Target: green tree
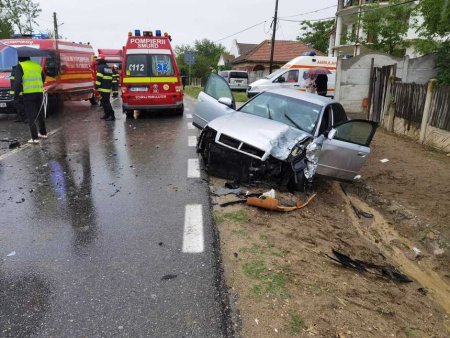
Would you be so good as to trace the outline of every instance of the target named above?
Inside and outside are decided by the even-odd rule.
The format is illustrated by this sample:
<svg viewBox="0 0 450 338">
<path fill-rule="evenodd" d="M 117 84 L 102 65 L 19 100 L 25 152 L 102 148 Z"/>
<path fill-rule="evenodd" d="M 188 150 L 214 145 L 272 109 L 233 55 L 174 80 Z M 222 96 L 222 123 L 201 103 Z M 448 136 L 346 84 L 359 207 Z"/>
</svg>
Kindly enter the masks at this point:
<svg viewBox="0 0 450 338">
<path fill-rule="evenodd" d="M 36 20 L 39 15 L 41 11 L 39 3 L 35 3 L 31 0 L 1 0 L 0 8 L 2 9 L 2 13 L 3 17 L 13 28 L 17 29 L 18 33 L 23 34 L 32 34 L 34 26 L 38 26 Z"/>
<path fill-rule="evenodd" d="M 361 15 L 361 22 L 363 29 L 366 33 L 366 38 L 360 38 L 360 42 L 367 45 L 372 49 L 380 51 L 397 56 L 403 56 L 404 52 L 405 44 L 404 40 L 407 34 L 409 27 L 409 20 L 413 9 L 410 4 L 399 4 L 405 0 L 390 0 L 388 5 L 375 3 L 363 8 L 367 11 Z"/>
<path fill-rule="evenodd" d="M 418 31 L 423 39 L 417 42 L 417 46 L 421 51 L 428 52 L 436 52 L 437 56 L 436 66 L 440 69 L 436 78 L 442 83 L 450 84 L 450 6 L 450 1 L 446 0 L 422 0 L 416 10 L 424 20 L 418 24 Z"/>
<path fill-rule="evenodd" d="M 191 77 L 200 78 L 204 81 L 209 74 L 209 66 L 216 66 L 221 54 L 225 52 L 225 47 L 220 44 L 215 44 L 214 42 L 207 39 L 201 40 L 196 40 L 193 46 L 188 45 L 184 45 L 176 46 L 174 50 L 176 55 L 177 64 L 181 71 L 182 69 L 187 75 L 189 66 L 184 63 L 184 51 L 196 51 L 196 63 L 191 66 Z"/>
<path fill-rule="evenodd" d="M 0 1 L 0 37 L 1 39 L 5 38 L 9 38 L 13 31 L 11 23 L 7 18 L 5 5 L 3 1 L 1 0 Z"/>
<path fill-rule="evenodd" d="M 297 39 L 321 52 L 326 53 L 328 52 L 329 42 L 329 36 L 332 29 L 334 25 L 334 19 L 329 20 L 321 21 L 303 21 L 300 25 L 300 34 Z"/>
</svg>

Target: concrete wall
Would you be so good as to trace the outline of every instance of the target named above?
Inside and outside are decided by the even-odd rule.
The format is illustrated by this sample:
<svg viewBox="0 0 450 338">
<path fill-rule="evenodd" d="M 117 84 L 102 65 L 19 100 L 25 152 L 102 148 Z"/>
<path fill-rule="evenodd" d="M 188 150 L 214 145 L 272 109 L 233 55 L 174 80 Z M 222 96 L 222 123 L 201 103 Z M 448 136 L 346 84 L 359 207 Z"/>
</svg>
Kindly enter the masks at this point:
<svg viewBox="0 0 450 338">
<path fill-rule="evenodd" d="M 441 150 L 445 152 L 450 153 L 450 132 L 445 130 L 439 129 L 428 125 L 426 128 L 424 144 L 426 144 L 434 148 Z M 395 117 L 394 121 L 393 130 L 394 133 L 405 136 L 414 140 L 418 142 L 420 135 L 420 131 L 421 125 L 418 123 L 411 122 L 408 129 L 408 121 L 401 118 Z"/>
<path fill-rule="evenodd" d="M 371 63 L 372 57 L 374 60 L 374 67 L 380 67 L 397 63 L 401 63 L 402 59 L 396 58 L 380 53 L 360 55 L 349 59 L 338 59 L 335 95 L 335 99 L 341 103 L 346 111 L 350 113 L 355 113 L 362 112 L 362 103 L 363 99 L 368 97 L 370 77 Z M 397 76 L 403 72 L 402 64 L 397 67 Z"/>
<path fill-rule="evenodd" d="M 436 54 L 430 54 L 417 58 L 412 58 L 404 57 L 404 64 L 402 76 L 402 82 L 407 83 L 413 83 L 424 84 L 428 82 L 430 78 L 435 78 L 437 74 L 437 69 L 435 66 L 436 58 Z"/>
<path fill-rule="evenodd" d="M 401 78 L 403 82 L 413 82 L 421 84 L 427 83 L 429 79 L 435 77 L 437 73 L 435 66 L 435 55 L 427 55 L 417 58 L 410 59 L 408 56 L 403 59 L 397 58 L 381 53 L 371 53 L 357 56 L 349 59 L 338 59 L 337 74 L 335 95 L 335 99 L 339 101 L 349 113 L 357 113 L 363 110 L 362 103 L 363 99 L 368 97 L 370 76 L 371 61 L 373 57 L 375 67 L 380 67 L 388 65 L 397 64 L 397 68 L 396 77 Z"/>
</svg>

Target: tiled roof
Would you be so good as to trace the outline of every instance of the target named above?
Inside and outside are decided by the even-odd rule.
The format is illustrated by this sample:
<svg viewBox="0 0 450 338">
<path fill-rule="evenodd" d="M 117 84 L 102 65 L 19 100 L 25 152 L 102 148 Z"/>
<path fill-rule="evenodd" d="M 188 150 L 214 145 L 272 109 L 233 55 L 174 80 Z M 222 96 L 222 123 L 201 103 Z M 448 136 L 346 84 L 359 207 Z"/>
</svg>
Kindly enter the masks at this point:
<svg viewBox="0 0 450 338">
<path fill-rule="evenodd" d="M 311 51 L 315 51 L 319 55 L 324 55 L 323 53 L 318 51 L 311 47 L 306 45 L 300 41 L 280 40 L 275 40 L 274 58 L 274 62 L 279 63 L 285 63 L 294 58 L 301 55 L 305 52 Z M 265 40 L 246 54 L 241 55 L 232 62 L 234 64 L 246 62 L 267 62 L 270 60 L 271 44 L 271 40 Z"/>
<path fill-rule="evenodd" d="M 239 51 L 240 55 L 244 55 L 251 51 L 252 50 L 259 45 L 257 44 L 239 43 L 237 43 L 237 44 Z"/>
</svg>

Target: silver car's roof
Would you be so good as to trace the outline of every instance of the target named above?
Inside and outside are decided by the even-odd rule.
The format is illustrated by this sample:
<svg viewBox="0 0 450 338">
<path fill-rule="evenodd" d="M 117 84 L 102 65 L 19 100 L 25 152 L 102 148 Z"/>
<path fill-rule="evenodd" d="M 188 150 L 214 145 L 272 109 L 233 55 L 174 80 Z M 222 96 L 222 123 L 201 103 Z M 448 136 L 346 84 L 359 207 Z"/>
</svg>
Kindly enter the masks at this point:
<svg viewBox="0 0 450 338">
<path fill-rule="evenodd" d="M 286 88 L 278 88 L 272 89 L 265 91 L 266 92 L 273 93 L 298 99 L 305 101 L 322 106 L 327 105 L 331 103 L 338 103 L 333 99 L 315 94 L 302 92 L 296 89 Z"/>
</svg>

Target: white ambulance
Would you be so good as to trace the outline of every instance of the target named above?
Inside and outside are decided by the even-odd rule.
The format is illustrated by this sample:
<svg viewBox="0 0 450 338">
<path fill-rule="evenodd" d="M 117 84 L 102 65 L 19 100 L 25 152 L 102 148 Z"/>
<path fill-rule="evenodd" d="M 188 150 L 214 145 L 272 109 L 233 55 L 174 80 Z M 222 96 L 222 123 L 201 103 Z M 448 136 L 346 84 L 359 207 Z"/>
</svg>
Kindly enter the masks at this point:
<svg viewBox="0 0 450 338">
<path fill-rule="evenodd" d="M 250 98 L 263 91 L 275 88 L 293 88 L 302 91 L 310 91 L 318 93 L 324 93 L 324 87 L 325 85 L 326 96 L 333 97 L 334 95 L 336 73 L 337 57 L 332 57 L 318 56 L 314 55 L 310 56 L 303 55 L 293 59 L 280 68 L 273 72 L 267 76 L 252 83 L 247 88 L 247 95 Z"/>
</svg>

